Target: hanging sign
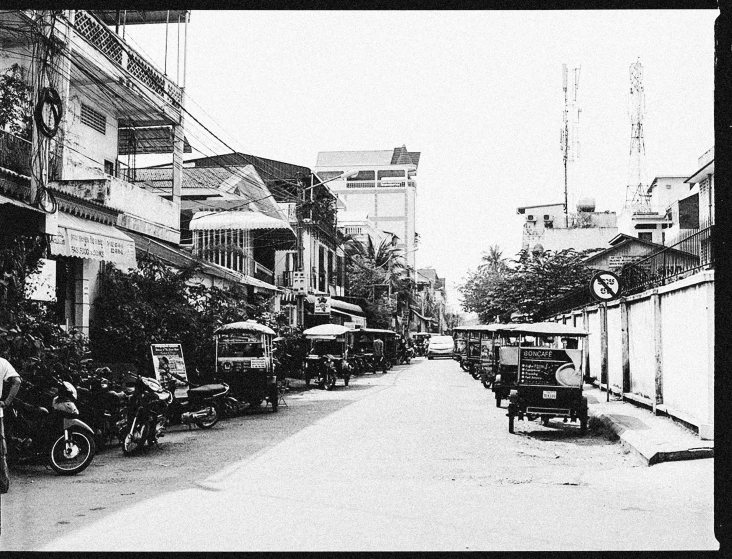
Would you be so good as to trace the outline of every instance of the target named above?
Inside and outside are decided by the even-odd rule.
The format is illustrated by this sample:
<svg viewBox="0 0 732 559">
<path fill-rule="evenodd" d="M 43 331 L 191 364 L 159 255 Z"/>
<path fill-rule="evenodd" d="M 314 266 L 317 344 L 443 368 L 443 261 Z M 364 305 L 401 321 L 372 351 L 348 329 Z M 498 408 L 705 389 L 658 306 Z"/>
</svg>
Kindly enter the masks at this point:
<svg viewBox="0 0 732 559">
<path fill-rule="evenodd" d="M 317 296 L 314 305 L 314 314 L 325 314 L 330 315 L 331 311 L 331 301 L 330 297 L 326 296 Z"/>
<path fill-rule="evenodd" d="M 619 277 L 614 273 L 606 271 L 602 271 L 594 275 L 590 282 L 590 291 L 593 298 L 598 301 L 605 302 L 615 300 L 620 296 L 621 286 Z"/>
</svg>

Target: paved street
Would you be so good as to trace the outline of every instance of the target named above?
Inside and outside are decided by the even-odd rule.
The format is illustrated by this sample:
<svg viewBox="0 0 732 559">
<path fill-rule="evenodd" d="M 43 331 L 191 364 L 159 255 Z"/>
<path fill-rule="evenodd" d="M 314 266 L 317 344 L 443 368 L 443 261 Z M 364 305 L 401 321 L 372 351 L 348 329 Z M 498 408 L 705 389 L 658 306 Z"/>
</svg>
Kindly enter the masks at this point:
<svg viewBox="0 0 732 559">
<path fill-rule="evenodd" d="M 386 375 L 367 375 L 331 392 L 315 390 L 291 395 L 281 412 L 252 415 L 221 423 L 210 432 L 180 430 L 167 435 L 160 448 L 138 457 L 124 458 L 118 448 L 99 455 L 88 472 L 67 480 L 35 467 L 15 473 L 10 493 L 2 498 L 2 550 L 345 550 L 553 550 L 718 549 L 713 534 L 713 460 L 706 459 L 644 467 L 606 434 L 595 430 L 580 439 L 577 425 L 556 422 L 545 428 L 537 422 L 518 422 L 516 435 L 508 435 L 505 409 L 496 409 L 492 395 L 450 360 L 415 360 L 411 366 L 397 367 Z"/>
</svg>

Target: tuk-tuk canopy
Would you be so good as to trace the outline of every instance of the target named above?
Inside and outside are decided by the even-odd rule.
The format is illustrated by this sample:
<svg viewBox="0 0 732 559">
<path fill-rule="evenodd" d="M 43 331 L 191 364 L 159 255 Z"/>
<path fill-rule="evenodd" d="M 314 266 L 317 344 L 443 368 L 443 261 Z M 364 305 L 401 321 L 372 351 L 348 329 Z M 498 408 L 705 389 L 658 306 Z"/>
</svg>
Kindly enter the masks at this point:
<svg viewBox="0 0 732 559">
<path fill-rule="evenodd" d="M 336 324 L 322 324 L 302 331 L 304 336 L 311 337 L 327 337 L 331 338 L 343 335 L 347 332 L 353 331 L 352 328 Z"/>
<path fill-rule="evenodd" d="M 243 321 L 226 324 L 214 331 L 214 335 L 225 332 L 231 333 L 236 332 L 253 332 L 275 336 L 276 332 L 268 327 L 252 320 L 246 320 L 248 321 Z"/>
<path fill-rule="evenodd" d="M 514 328 L 509 329 L 514 333 L 520 334 L 537 335 L 572 336 L 584 337 L 589 335 L 589 332 L 575 327 L 553 322 L 541 322 L 537 323 L 513 324 Z"/>
</svg>

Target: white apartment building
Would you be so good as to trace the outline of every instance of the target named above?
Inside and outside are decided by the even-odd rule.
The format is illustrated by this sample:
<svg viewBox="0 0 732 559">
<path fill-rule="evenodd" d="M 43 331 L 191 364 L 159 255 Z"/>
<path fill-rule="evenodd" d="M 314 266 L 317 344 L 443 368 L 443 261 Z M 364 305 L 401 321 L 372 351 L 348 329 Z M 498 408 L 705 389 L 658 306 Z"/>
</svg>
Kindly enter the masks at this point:
<svg viewBox="0 0 732 559">
<path fill-rule="evenodd" d="M 349 211 L 367 215 L 377 229 L 394 234 L 398 239 L 397 246 L 404 251 L 406 262 L 415 269 L 416 183 L 415 179 L 421 152 L 410 152 L 404 146 L 390 150 L 362 151 L 335 151 L 319 152 L 314 170 L 321 180 L 326 181 L 352 171 L 359 171 L 347 178 L 329 182 L 329 186 L 346 204 Z"/>
</svg>

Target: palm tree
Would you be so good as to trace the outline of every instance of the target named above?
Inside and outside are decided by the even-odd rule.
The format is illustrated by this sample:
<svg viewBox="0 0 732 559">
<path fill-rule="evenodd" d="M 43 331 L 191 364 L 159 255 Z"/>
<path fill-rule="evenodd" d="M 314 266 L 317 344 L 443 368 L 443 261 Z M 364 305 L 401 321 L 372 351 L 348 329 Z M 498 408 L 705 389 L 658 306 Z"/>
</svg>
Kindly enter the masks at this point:
<svg viewBox="0 0 732 559">
<path fill-rule="evenodd" d="M 488 252 L 484 253 L 482 258 L 485 267 L 486 265 L 490 270 L 494 271 L 498 271 L 503 268 L 506 264 L 506 259 L 502 257 L 503 252 L 500 249 L 499 245 L 491 245 Z"/>
</svg>

